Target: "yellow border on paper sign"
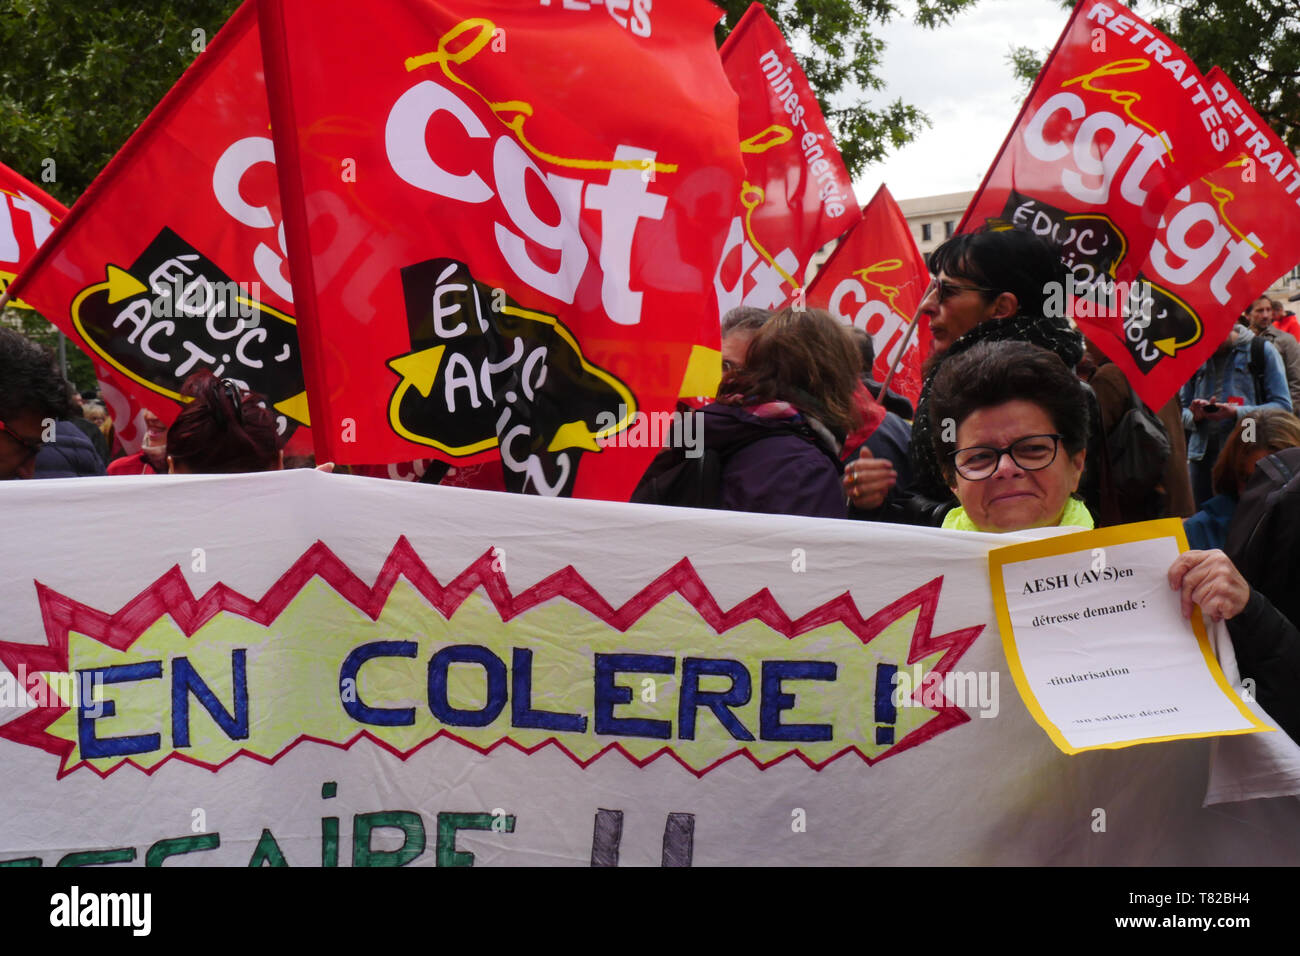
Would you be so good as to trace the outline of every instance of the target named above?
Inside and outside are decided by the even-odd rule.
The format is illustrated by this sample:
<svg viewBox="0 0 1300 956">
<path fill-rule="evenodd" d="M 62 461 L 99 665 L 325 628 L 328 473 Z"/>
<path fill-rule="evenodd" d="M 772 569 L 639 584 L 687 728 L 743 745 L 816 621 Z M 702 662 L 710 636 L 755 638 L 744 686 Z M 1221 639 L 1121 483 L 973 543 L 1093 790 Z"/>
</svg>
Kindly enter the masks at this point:
<svg viewBox="0 0 1300 956">
<path fill-rule="evenodd" d="M 1032 691 L 1023 669 L 1014 638 L 1005 591 L 1003 569 L 1006 564 L 1089 551 L 1093 549 L 1169 537 L 1176 539 L 1180 554 L 1189 550 L 1182 520 L 1175 518 L 1166 518 L 1053 537 L 991 550 L 988 555 L 992 596 L 1003 647 L 1015 684 L 1029 712 L 1060 750 L 1070 755 L 1090 750 L 1123 748 L 1137 744 L 1242 734 L 1274 729 L 1251 713 L 1227 682 L 1210 645 L 1199 607 L 1194 606 L 1191 622 L 1200 649 L 1213 679 L 1252 727 L 1237 730 L 1215 731 L 1140 738 L 1081 747 L 1071 745 L 1060 730 L 1046 715 Z"/>
</svg>

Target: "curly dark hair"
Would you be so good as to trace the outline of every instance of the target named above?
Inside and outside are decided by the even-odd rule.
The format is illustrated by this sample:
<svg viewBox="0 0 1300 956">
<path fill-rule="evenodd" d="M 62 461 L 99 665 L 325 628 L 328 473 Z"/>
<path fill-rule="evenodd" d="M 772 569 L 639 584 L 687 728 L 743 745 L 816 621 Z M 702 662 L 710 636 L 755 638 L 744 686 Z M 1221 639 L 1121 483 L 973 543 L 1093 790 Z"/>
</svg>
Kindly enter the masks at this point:
<svg viewBox="0 0 1300 956">
<path fill-rule="evenodd" d="M 167 431 L 167 453 L 174 461 L 178 469 L 197 474 L 214 474 L 269 471 L 276 468 L 279 462 L 279 444 L 275 417 L 261 396 L 244 391 L 228 380 L 220 379 L 205 371 L 190 377 L 182 387 L 182 394 L 194 396 L 194 400 L 182 410 Z"/>
<path fill-rule="evenodd" d="M 933 423 L 932 440 L 935 455 L 949 484 L 954 480 L 954 468 L 951 456 L 956 443 L 943 441 L 943 434 L 954 432 L 969 415 L 977 410 L 1019 400 L 1035 403 L 1048 414 L 1068 454 L 1075 455 L 1086 447 L 1089 435 L 1089 399 L 1086 387 L 1055 353 L 1021 340 L 982 342 L 944 362 L 935 376 L 930 391 L 930 416 Z M 952 430 L 938 425 L 950 418 L 955 426 Z"/>
<path fill-rule="evenodd" d="M 58 371 L 53 353 L 10 329 L 0 327 L 0 420 L 6 420 L 33 412 L 39 416 L 60 419 L 72 417 L 70 386 Z"/>
</svg>

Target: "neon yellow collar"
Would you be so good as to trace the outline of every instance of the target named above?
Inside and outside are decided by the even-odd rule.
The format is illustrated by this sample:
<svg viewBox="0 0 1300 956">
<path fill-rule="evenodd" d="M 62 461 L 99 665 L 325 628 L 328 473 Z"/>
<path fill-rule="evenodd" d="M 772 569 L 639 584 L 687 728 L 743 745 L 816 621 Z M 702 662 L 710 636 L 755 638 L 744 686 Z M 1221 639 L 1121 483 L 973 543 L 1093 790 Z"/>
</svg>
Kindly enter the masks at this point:
<svg viewBox="0 0 1300 956">
<path fill-rule="evenodd" d="M 1077 527 L 1092 530 L 1095 526 L 1092 515 L 1082 501 L 1073 497 L 1069 497 L 1057 526 L 1062 527 Z M 947 513 L 941 528 L 950 530 L 981 531 L 968 516 L 964 508 L 958 507 Z"/>
</svg>

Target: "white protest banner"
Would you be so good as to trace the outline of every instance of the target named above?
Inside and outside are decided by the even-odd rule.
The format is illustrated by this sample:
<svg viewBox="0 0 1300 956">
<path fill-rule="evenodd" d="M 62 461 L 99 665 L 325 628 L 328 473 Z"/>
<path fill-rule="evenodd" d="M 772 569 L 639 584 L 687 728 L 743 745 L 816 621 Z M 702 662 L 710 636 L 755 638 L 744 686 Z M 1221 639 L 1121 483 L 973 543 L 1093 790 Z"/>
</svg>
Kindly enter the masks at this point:
<svg viewBox="0 0 1300 956">
<path fill-rule="evenodd" d="M 0 862 L 11 864 L 328 865 L 1152 864 L 1300 863 L 1300 850 L 1276 835 L 1297 832 L 1300 804 L 1292 796 L 1203 809 L 1210 759 L 1207 741 L 1187 740 L 1069 756 L 1058 752 L 1013 691 L 998 637 L 986 568 L 989 548 L 1029 539 L 860 523 L 503 495 L 305 471 L 240 476 L 115 478 L 5 483 L 0 492 L 7 529 L 0 578 L 2 684 Z M 920 692 L 896 694 L 895 676 L 920 665 Z M 97 536 L 85 517 L 94 513 L 114 535 Z"/>
</svg>

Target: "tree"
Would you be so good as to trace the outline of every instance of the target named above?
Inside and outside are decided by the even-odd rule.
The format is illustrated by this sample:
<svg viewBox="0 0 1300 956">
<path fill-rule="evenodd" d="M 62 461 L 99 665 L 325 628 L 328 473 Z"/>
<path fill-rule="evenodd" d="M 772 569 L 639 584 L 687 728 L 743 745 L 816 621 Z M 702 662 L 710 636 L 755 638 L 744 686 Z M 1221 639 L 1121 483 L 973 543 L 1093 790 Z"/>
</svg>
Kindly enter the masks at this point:
<svg viewBox="0 0 1300 956">
<path fill-rule="evenodd" d="M 0 46 L 7 60 L 0 72 L 0 137 L 7 163 L 70 206 L 238 6 L 238 0 L 158 0 L 137 6 L 130 3 L 87 3 L 82 0 L 0 0 Z M 52 174 L 41 175 L 50 167 L 44 160 L 53 160 Z"/>
<path fill-rule="evenodd" d="M 0 45 L 6 61 L 0 72 L 0 139 L 3 161 L 70 207 L 237 7 L 239 0 L 158 0 L 139 7 L 126 3 L 86 3 L 82 0 L 0 0 Z M 1 321 L 51 349 L 57 349 L 57 331 L 33 312 L 7 308 Z M 68 375 L 80 390 L 94 388 L 93 363 L 73 347 L 67 349 Z"/>
<path fill-rule="evenodd" d="M 1300 150 L 1300 9 L 1295 0 L 1136 0 L 1130 7 L 1175 41 L 1203 72 L 1218 64 L 1261 116 L 1291 150 Z M 1013 47 L 1007 58 L 1016 76 L 1028 86 L 1032 82 L 1048 53 L 1025 47 Z M 1062 7 L 1071 9 L 1078 0 L 1062 0 Z"/>
<path fill-rule="evenodd" d="M 898 99 L 877 109 L 864 102 L 850 102 L 847 97 L 859 95 L 856 91 L 880 91 L 885 84 L 879 70 L 885 44 L 871 30 L 904 16 L 900 0 L 764 0 L 765 9 L 787 37 L 799 57 L 851 175 L 857 176 L 868 164 L 880 161 L 890 149 L 905 145 L 930 123 L 923 111 Z M 914 21 L 924 29 L 949 24 L 959 13 L 974 6 L 979 0 L 916 0 Z M 750 5 L 750 0 L 715 0 L 727 13 L 717 32 L 719 45 Z"/>
</svg>

